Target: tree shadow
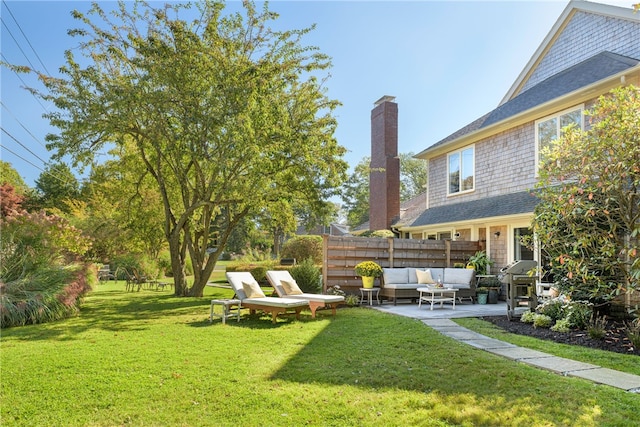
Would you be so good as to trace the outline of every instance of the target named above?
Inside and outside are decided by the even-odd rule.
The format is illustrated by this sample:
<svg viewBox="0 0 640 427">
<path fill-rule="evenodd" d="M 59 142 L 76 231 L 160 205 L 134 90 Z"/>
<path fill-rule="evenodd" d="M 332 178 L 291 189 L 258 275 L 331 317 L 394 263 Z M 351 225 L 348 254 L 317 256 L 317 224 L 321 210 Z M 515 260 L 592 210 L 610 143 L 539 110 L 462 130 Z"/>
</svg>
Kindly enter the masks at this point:
<svg viewBox="0 0 640 427">
<path fill-rule="evenodd" d="M 548 405 L 550 396 L 531 391 L 547 388 L 554 389 L 555 375 L 520 365 L 466 345 L 442 335 L 418 321 L 369 310 L 354 309 L 347 317 L 340 315 L 280 367 L 272 376 L 273 380 L 300 383 L 318 383 L 337 386 L 353 386 L 369 391 L 405 390 L 419 393 L 412 403 L 412 410 L 423 411 L 431 416 L 439 414 L 445 421 L 457 425 L 520 425 L 525 424 L 552 425 L 554 420 L 566 419 L 566 413 L 572 413 L 582 417 L 587 424 L 598 424 L 599 415 L 585 400 L 566 398 L 565 405 Z M 508 388 L 514 392 L 508 395 L 492 392 L 498 383 L 500 391 Z M 529 371 L 523 376 L 523 369 Z M 567 382 L 576 380 L 565 378 Z"/>
</svg>

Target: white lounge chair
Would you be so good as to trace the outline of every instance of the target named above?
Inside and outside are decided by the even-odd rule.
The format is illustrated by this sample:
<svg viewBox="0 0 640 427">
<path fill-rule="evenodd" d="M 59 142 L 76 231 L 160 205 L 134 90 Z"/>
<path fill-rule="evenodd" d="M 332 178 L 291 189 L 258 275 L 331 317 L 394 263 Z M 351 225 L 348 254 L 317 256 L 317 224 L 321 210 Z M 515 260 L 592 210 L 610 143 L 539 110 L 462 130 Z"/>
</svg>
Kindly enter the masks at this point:
<svg viewBox="0 0 640 427">
<path fill-rule="evenodd" d="M 276 323 L 277 314 L 293 311 L 296 315 L 296 319 L 300 319 L 300 312 L 304 309 L 309 307 L 309 303 L 305 300 L 288 298 L 268 297 L 263 294 L 248 296 L 244 289 L 248 286 L 259 289 L 258 283 L 250 272 L 227 272 L 226 276 L 237 297 L 241 302 L 242 307 L 250 309 L 250 313 L 254 314 L 257 309 L 272 314 L 272 323 Z"/>
<path fill-rule="evenodd" d="M 267 279 L 274 288 L 279 296 L 288 298 L 308 301 L 313 317 L 315 318 L 316 309 L 324 307 L 330 307 L 334 316 L 336 315 L 336 308 L 339 304 L 344 302 L 344 297 L 336 295 L 329 295 L 306 293 L 299 290 L 293 278 L 287 270 L 273 270 L 266 273 Z M 287 288 L 292 284 L 295 293 L 287 292 Z M 283 285 L 283 281 L 288 282 L 289 286 Z"/>
</svg>

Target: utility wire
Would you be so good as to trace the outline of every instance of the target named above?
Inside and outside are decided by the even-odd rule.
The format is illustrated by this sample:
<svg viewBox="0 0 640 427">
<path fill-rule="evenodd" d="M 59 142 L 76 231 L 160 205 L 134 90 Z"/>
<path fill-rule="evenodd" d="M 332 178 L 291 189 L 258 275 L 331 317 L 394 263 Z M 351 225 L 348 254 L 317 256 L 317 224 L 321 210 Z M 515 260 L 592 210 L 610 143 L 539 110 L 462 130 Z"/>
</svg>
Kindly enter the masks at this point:
<svg viewBox="0 0 640 427">
<path fill-rule="evenodd" d="M 51 74 L 46 67 L 46 66 L 39 56 L 26 35 L 10 9 L 9 9 L 8 5 L 6 1 L 3 1 L 5 7 L 11 16 L 21 33 L 24 38 L 40 63 L 45 71 L 48 75 L 52 75 Z"/>
<path fill-rule="evenodd" d="M 40 100 L 33 92 L 29 91 L 39 104 L 40 104 L 44 111 L 48 113 L 49 111 L 42 103 Z M 29 87 L 25 81 L 24 81 L 19 73 L 12 69 L 14 73 L 23 84 L 24 88 L 29 88 Z M 2 52 L 0 52 L 0 56 L 4 62 L 8 64 L 10 63 L 7 59 Z"/>
<path fill-rule="evenodd" d="M 44 164 L 48 163 L 32 151 L 26 146 L 17 139 L 3 128 L 0 128 L 0 129 L 12 139 L 25 149 Z"/>
<path fill-rule="evenodd" d="M 22 160 L 26 162 L 37 169 L 43 172 L 45 171 L 40 167 L 36 165 L 30 161 L 21 156 L 5 146 L 1 146 L 0 148 L 7 151 L 11 153 Z"/>
<path fill-rule="evenodd" d="M 25 58 L 31 67 L 32 71 L 36 69 L 34 65 L 31 62 L 16 39 L 13 35 L 11 31 L 2 18 L 0 16 L 0 21 L 6 30 L 14 41 L 18 48 Z"/>
<path fill-rule="evenodd" d="M 30 130 L 21 123 L 18 119 L 4 103 L 0 100 L 0 106 L 1 104 L 13 118 L 30 136 L 41 146 L 46 149 L 46 146 L 35 136 L 33 134 Z"/>
</svg>

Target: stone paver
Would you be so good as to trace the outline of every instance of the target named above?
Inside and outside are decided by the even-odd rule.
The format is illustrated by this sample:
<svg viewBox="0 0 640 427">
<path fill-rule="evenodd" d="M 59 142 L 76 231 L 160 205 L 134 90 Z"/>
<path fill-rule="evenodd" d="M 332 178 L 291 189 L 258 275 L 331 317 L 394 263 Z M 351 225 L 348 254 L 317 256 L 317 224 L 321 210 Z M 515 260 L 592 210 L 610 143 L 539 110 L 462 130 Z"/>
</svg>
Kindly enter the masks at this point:
<svg viewBox="0 0 640 427">
<path fill-rule="evenodd" d="M 483 339 L 461 341 L 465 343 L 477 348 L 484 350 L 490 350 L 500 348 L 511 347 L 515 347 L 515 345 L 491 338 L 486 337 Z"/>
<path fill-rule="evenodd" d="M 598 367 L 597 369 L 575 371 L 567 372 L 566 375 L 578 377 L 598 383 L 603 384 L 633 392 L 640 393 L 640 376 L 630 374 L 613 370 L 611 369 Z"/>
<path fill-rule="evenodd" d="M 551 356 L 545 353 L 538 351 L 520 347 L 513 346 L 515 347 L 503 347 L 501 348 L 487 349 L 492 353 L 514 360 L 519 361 L 526 361 L 526 359 L 536 358 L 551 357 Z"/>
<path fill-rule="evenodd" d="M 530 358 L 523 360 L 525 363 L 552 371 L 565 376 L 567 372 L 588 370 L 598 368 L 598 366 L 586 363 L 574 361 L 569 359 L 552 356 L 547 356 L 549 357 Z"/>
</svg>

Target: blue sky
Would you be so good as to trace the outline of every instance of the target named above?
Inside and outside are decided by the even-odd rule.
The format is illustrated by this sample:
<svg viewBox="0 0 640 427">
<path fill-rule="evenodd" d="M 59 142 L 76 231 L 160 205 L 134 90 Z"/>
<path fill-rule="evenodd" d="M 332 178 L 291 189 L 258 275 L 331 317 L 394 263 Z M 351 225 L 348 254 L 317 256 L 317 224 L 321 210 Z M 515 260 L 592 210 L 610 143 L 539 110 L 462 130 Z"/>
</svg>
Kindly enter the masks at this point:
<svg viewBox="0 0 640 427">
<path fill-rule="evenodd" d="M 316 24 L 317 28 L 305 37 L 303 43 L 316 46 L 334 59 L 328 84 L 329 96 L 343 103 L 336 113 L 339 125 L 336 134 L 339 143 L 349 150 L 345 158 L 352 167 L 370 153 L 370 113 L 375 101 L 384 95 L 395 96 L 399 111 L 399 151 L 417 153 L 496 107 L 568 4 L 566 0 L 539 1 L 271 1 L 270 8 L 281 15 L 276 24 L 284 28 L 297 29 Z M 29 65 L 55 74 L 64 61 L 64 52 L 78 42 L 65 33 L 76 25 L 69 12 L 75 8 L 85 12 L 91 5 L 86 1 L 2 1 L 1 58 L 11 63 Z M 45 134 L 55 132 L 41 116 L 53 106 L 37 100 L 21 86 L 40 87 L 34 77 L 23 75 L 21 81 L 12 71 L 1 68 L 1 110 L 0 157 L 14 166 L 28 185 L 33 186 L 50 156 L 45 147 Z M 599 2 L 630 8 L 637 0 Z"/>
</svg>

